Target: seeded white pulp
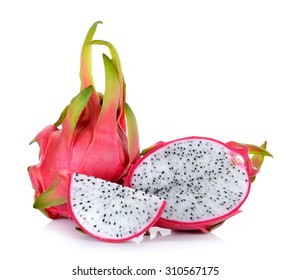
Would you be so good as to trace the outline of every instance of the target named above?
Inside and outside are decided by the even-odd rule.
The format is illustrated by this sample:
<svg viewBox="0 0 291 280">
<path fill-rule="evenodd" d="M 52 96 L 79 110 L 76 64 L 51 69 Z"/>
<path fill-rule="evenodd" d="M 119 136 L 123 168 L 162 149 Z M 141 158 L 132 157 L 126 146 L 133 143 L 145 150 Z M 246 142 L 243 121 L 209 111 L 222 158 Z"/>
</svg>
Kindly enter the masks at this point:
<svg viewBox="0 0 291 280">
<path fill-rule="evenodd" d="M 183 139 L 167 144 L 146 156 L 133 172 L 131 182 L 132 187 L 139 190 L 159 196 L 167 201 L 167 205 L 161 217 L 167 219 L 185 222 L 195 222 L 220 217 L 230 212 L 238 206 L 244 199 L 248 193 L 249 185 L 249 177 L 242 157 L 231 150 L 219 142 L 206 139 Z"/>
<path fill-rule="evenodd" d="M 70 188 L 70 202 L 71 208 L 74 218 L 83 230 L 92 235 L 98 238 L 110 241 L 126 239 L 143 232 L 147 227 L 153 223 L 165 202 L 159 197 L 113 183 L 94 177 L 76 173 L 73 176 Z"/>
</svg>

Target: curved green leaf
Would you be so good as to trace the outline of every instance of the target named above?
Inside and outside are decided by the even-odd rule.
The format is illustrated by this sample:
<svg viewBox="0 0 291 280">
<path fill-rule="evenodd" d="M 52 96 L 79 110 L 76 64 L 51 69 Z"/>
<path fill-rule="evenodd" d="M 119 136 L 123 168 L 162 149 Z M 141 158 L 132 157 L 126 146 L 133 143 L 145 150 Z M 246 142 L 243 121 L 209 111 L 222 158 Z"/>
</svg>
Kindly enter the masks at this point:
<svg viewBox="0 0 291 280">
<path fill-rule="evenodd" d="M 105 74 L 105 87 L 102 105 L 99 120 L 99 122 L 101 122 L 101 118 L 103 123 L 108 123 L 108 126 L 117 124 L 116 123 L 116 117 L 118 105 L 118 103 L 121 92 L 120 84 L 118 79 L 117 72 L 116 68 L 113 63 L 107 55 L 103 54 L 103 58 Z"/>
<path fill-rule="evenodd" d="M 56 186 L 57 186 L 58 179 L 56 179 L 51 186 L 36 199 L 33 205 L 33 207 L 42 211 L 43 210 L 46 208 L 63 204 L 67 202 L 67 198 L 63 197 L 61 197 L 57 194 L 57 190 Z"/>
<path fill-rule="evenodd" d="M 92 44 L 103 45 L 107 47 L 108 47 L 109 50 L 112 57 L 112 61 L 115 66 L 117 70 L 118 76 L 118 78 L 121 84 L 123 83 L 123 76 L 122 72 L 121 63 L 118 53 L 116 49 L 110 42 L 102 40 L 94 40 L 90 43 Z"/>
<path fill-rule="evenodd" d="M 258 155 L 273 157 L 272 154 L 267 151 L 263 143 L 262 147 L 261 145 L 260 147 L 252 144 L 242 144 L 248 148 L 248 152 L 249 154 Z"/>
<path fill-rule="evenodd" d="M 67 133 L 67 129 L 72 134 L 75 128 L 79 118 L 87 103 L 92 93 L 93 86 L 89 86 L 83 90 L 76 96 L 71 100 L 70 104 L 67 109 L 66 117 L 63 123 L 63 131 L 64 129 Z"/>
<path fill-rule="evenodd" d="M 68 110 L 69 106 L 70 105 L 67 105 L 62 112 L 58 120 L 56 121 L 54 125 L 57 127 L 62 124 L 67 115 Z"/>
<path fill-rule="evenodd" d="M 139 136 L 137 122 L 134 114 L 130 106 L 126 103 L 125 104 L 125 113 L 127 126 L 128 146 L 129 153 L 130 159 L 131 162 L 134 163 L 138 160 L 140 153 L 139 140 Z"/>
<path fill-rule="evenodd" d="M 251 159 L 252 166 L 258 170 L 259 172 L 261 168 L 265 158 L 265 156 L 260 154 L 254 154 Z M 267 145 L 267 141 L 265 141 L 261 146 L 262 149 L 266 149 Z M 256 178 L 256 176 L 253 176 L 251 179 L 252 182 L 254 182 Z"/>
<path fill-rule="evenodd" d="M 159 146 L 164 144 L 164 142 L 162 141 L 160 141 L 156 143 L 151 146 L 146 148 L 141 151 L 140 155 L 144 156 L 145 155 L 152 150 L 158 147 Z"/>
<path fill-rule="evenodd" d="M 94 84 L 92 74 L 92 63 L 91 46 L 91 42 L 95 33 L 98 24 L 103 23 L 100 21 L 96 21 L 98 22 L 93 23 L 86 36 L 84 41 L 81 53 L 80 77 L 81 81 L 81 90 L 91 85 L 94 86 Z"/>
</svg>

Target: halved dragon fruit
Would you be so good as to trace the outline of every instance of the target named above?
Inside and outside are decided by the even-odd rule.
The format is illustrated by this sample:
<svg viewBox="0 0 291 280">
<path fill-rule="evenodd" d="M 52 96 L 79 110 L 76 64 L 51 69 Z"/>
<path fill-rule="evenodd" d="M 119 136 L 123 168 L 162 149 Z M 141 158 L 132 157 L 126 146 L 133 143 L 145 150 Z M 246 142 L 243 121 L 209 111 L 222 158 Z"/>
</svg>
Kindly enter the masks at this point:
<svg viewBox="0 0 291 280">
<path fill-rule="evenodd" d="M 166 205 L 164 200 L 152 194 L 146 194 L 143 192 L 94 177 L 76 173 L 72 177 L 70 186 L 69 197 L 69 204 L 72 216 L 75 221 L 83 231 L 98 239 L 109 242 L 122 242 L 139 236 L 148 230 L 158 219 L 161 215 Z"/>
<path fill-rule="evenodd" d="M 167 201 L 167 206 L 156 225 L 162 227 L 179 230 L 199 230 L 203 232 L 207 232 L 230 217 L 238 213 L 241 206 L 249 194 L 251 182 L 258 172 L 264 157 L 270 155 L 264 148 L 251 145 L 246 146 L 235 142 L 225 144 L 213 139 L 197 137 L 191 137 L 172 141 L 167 143 L 160 142 L 144 152 L 145 156 L 138 161 L 131 169 L 127 178 L 127 185 L 139 190 L 159 196 Z M 249 152 L 255 154 L 252 160 L 248 157 Z"/>
</svg>

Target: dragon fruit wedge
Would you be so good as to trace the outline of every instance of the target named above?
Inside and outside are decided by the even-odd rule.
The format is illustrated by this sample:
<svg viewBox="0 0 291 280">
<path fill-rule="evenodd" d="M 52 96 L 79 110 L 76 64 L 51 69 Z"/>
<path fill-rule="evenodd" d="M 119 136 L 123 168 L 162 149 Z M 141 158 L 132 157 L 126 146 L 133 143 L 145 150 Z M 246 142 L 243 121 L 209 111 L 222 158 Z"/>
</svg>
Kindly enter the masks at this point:
<svg viewBox="0 0 291 280">
<path fill-rule="evenodd" d="M 52 219 L 63 217 L 70 217 L 70 212 L 67 206 L 70 174 L 79 172 L 115 182 L 122 182 L 131 165 L 139 159 L 139 141 L 136 120 L 130 107 L 125 102 L 125 85 L 119 57 L 113 45 L 108 42 L 99 40 L 92 40 L 97 26 L 100 22 L 95 22 L 89 30 L 82 47 L 80 72 L 81 86 L 81 91 L 62 112 L 57 122 L 53 125 L 48 126 L 38 133 L 32 142 L 36 142 L 40 145 L 39 163 L 28 168 L 29 175 L 35 192 L 34 206 Z M 95 91 L 92 75 L 91 47 L 96 44 L 108 47 L 111 57 L 103 54 L 106 81 L 104 95 Z"/>
<path fill-rule="evenodd" d="M 144 192 L 113 183 L 94 177 L 76 173 L 72 175 L 69 193 L 69 205 L 73 218 L 82 231 L 100 240 L 110 242 L 122 242 L 139 236 L 147 231 L 158 219 L 161 215 L 166 205 L 164 200 L 152 194 L 145 194 Z"/>
<path fill-rule="evenodd" d="M 131 169 L 128 175 L 126 184 L 135 189 L 161 197 L 167 201 L 167 205 L 161 217 L 157 222 L 156 226 L 178 230 L 199 230 L 206 233 L 221 224 L 227 219 L 241 211 L 239 209 L 248 196 L 251 184 L 258 172 L 263 162 L 264 156 L 272 156 L 266 149 L 266 142 L 260 147 L 253 145 L 245 145 L 235 142 L 225 144 L 213 139 L 200 137 L 189 137 L 165 143 L 161 142 L 144 151 L 144 155 Z M 248 154 L 254 154 L 251 159 Z"/>
</svg>

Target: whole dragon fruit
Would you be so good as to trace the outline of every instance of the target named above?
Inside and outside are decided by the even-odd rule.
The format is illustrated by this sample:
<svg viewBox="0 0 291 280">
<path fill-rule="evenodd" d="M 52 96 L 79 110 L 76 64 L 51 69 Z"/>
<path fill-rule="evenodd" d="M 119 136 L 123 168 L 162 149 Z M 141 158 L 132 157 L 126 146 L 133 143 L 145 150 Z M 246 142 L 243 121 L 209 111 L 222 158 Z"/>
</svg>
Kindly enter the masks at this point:
<svg viewBox="0 0 291 280">
<path fill-rule="evenodd" d="M 232 216 L 240 212 L 239 209 L 248 196 L 251 184 L 259 171 L 265 156 L 272 156 L 266 149 L 266 142 L 260 147 L 253 145 L 245 145 L 235 142 L 223 143 L 217 140 L 203 137 L 189 137 L 165 143 L 161 142 L 143 151 L 144 156 L 132 167 L 128 175 L 126 184 L 131 187 L 159 197 L 167 201 L 167 205 L 161 217 L 157 222 L 157 226 L 178 230 L 199 230 L 203 232 L 208 232 L 219 225 Z M 251 159 L 248 154 L 253 154 Z"/>
<path fill-rule="evenodd" d="M 97 25 L 101 22 L 95 22 L 89 30 L 82 47 L 80 72 L 81 86 L 81 91 L 62 112 L 58 121 L 53 125 L 47 126 L 32 140 L 40 145 L 39 163 L 28 168 L 29 175 L 35 192 L 35 198 L 34 207 L 40 210 L 49 217 L 53 219 L 61 217 L 72 218 L 67 204 L 68 199 L 69 179 L 72 173 L 78 172 L 97 177 L 114 182 L 121 182 L 132 164 L 139 160 L 139 143 L 137 126 L 134 114 L 131 109 L 125 102 L 125 85 L 119 57 L 113 45 L 108 42 L 99 40 L 92 41 Z M 107 55 L 103 54 L 106 81 L 104 95 L 95 91 L 92 75 L 91 46 L 94 44 L 104 45 L 108 47 L 112 58 L 110 59 Z"/>
</svg>

